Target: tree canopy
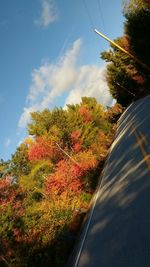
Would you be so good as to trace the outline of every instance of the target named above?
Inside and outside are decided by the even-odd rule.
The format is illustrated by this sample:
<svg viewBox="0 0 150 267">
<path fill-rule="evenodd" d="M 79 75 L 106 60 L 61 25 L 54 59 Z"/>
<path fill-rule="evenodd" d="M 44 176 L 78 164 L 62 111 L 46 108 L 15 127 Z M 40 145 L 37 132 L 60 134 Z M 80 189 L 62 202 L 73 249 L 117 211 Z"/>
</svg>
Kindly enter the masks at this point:
<svg viewBox="0 0 150 267">
<path fill-rule="evenodd" d="M 121 107 L 117 105 L 113 108 L 106 110 L 93 98 L 84 97 L 80 104 L 72 105 L 68 105 L 67 109 L 57 108 L 53 110 L 46 109 L 40 112 L 38 111 L 31 114 L 32 119 L 28 127 L 29 136 L 18 147 L 8 162 L 1 160 L 0 165 L 1 177 L 0 182 L 0 266 L 54 266 L 52 267 L 64 266 L 81 220 L 83 216 L 81 212 L 88 209 L 89 202 L 94 191 L 100 171 L 113 137 L 115 122 L 122 111 Z"/>
<path fill-rule="evenodd" d="M 132 101 L 145 95 L 149 94 L 150 62 L 150 50 L 149 52 L 150 42 L 149 30 L 150 24 L 150 6 L 149 1 L 141 0 L 131 0 L 126 3 L 124 10 L 125 21 L 124 26 L 124 35 L 114 41 L 117 43 L 134 57 L 131 57 L 123 52 L 119 50 L 115 46 L 111 45 L 111 49 L 102 53 L 101 56 L 105 61 L 109 63 L 107 67 L 107 79 L 111 94 L 118 102 L 124 106 L 129 105 Z"/>
</svg>

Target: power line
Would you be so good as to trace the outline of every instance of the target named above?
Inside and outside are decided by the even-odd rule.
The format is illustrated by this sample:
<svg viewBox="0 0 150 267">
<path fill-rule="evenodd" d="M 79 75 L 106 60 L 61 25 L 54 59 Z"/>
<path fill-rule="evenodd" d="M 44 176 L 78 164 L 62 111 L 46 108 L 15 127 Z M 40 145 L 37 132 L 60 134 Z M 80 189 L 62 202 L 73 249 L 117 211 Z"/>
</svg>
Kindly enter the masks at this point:
<svg viewBox="0 0 150 267">
<path fill-rule="evenodd" d="M 83 5 L 85 9 L 90 23 L 92 28 L 94 29 L 95 27 L 94 28 L 94 23 L 90 13 L 87 5 L 85 0 L 82 0 Z"/>
<path fill-rule="evenodd" d="M 115 81 L 112 82 L 117 85 L 122 89 L 129 93 L 130 94 L 135 97 L 136 95 L 135 94 L 131 92 L 126 88 L 122 85 Z M 125 77 L 124 78 L 125 80 Z"/>
<path fill-rule="evenodd" d="M 97 0 L 98 7 L 100 15 L 101 18 L 104 31 L 106 32 L 106 27 L 103 14 L 101 5 L 101 1 L 99 0 Z"/>
</svg>

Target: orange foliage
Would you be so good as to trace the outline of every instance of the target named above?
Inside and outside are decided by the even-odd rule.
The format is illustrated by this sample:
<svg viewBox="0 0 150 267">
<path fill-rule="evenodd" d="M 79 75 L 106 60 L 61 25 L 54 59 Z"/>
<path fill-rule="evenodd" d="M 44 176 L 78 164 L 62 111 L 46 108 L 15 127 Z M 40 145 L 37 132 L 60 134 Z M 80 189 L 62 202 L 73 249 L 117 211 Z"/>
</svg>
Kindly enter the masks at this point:
<svg viewBox="0 0 150 267">
<path fill-rule="evenodd" d="M 77 130 L 73 132 L 72 131 L 71 136 L 72 144 L 73 148 L 76 153 L 80 152 L 82 148 L 82 145 L 81 134 L 79 130 Z"/>
<path fill-rule="evenodd" d="M 77 162 L 79 162 L 81 170 L 82 170 L 82 175 L 86 172 L 96 167 L 97 165 L 97 161 L 96 157 L 92 152 L 91 150 L 87 150 L 89 151 L 80 152 L 76 157 Z"/>
<path fill-rule="evenodd" d="M 86 107 L 80 107 L 79 112 L 82 117 L 83 117 L 83 121 L 85 122 L 89 122 L 92 121 L 92 115 L 88 108 Z"/>
<path fill-rule="evenodd" d="M 0 188 L 1 192 L 0 190 L 1 193 L 3 189 L 4 192 L 11 184 L 12 180 L 10 176 L 6 176 L 5 178 L 0 180 Z"/>
<path fill-rule="evenodd" d="M 80 130 L 75 130 L 75 131 L 71 133 L 71 139 L 73 143 L 76 143 L 79 139 L 81 136 Z"/>
<path fill-rule="evenodd" d="M 81 151 L 82 147 L 82 142 L 79 142 L 73 145 L 74 152 L 75 151 L 77 153 Z"/>
<path fill-rule="evenodd" d="M 83 182 L 80 178 L 88 171 L 91 169 L 95 168 L 97 166 L 97 162 L 96 158 L 97 157 L 92 154 L 92 151 L 85 151 L 87 152 L 83 152 L 79 153 L 76 157 L 76 160 L 79 164 L 79 166 L 70 161 L 61 160 L 57 165 L 55 172 L 50 175 L 47 180 L 45 184 L 46 192 L 51 195 L 59 195 L 66 191 L 70 192 L 79 193 L 83 187 Z"/>
<path fill-rule="evenodd" d="M 57 165 L 56 170 L 54 173 L 49 176 L 45 185 L 46 187 L 46 191 L 51 194 L 54 194 L 59 195 L 65 191 L 71 192 L 69 191 L 76 192 L 76 193 L 80 192 L 80 191 L 82 187 L 82 183 L 80 179 L 79 178 L 81 175 L 81 171 L 80 167 L 76 165 L 69 161 L 61 160 Z"/>
<path fill-rule="evenodd" d="M 108 152 L 108 148 L 109 148 L 112 141 L 112 139 L 106 134 L 102 132 L 100 132 L 98 136 L 97 143 L 94 143 L 91 145 L 91 149 L 93 153 L 97 155 L 98 158 L 103 159 L 105 158 Z"/>
<path fill-rule="evenodd" d="M 116 103 L 113 107 L 109 108 L 105 114 L 105 119 L 106 119 L 113 123 L 117 122 L 117 121 L 121 115 L 123 113 L 124 109 L 120 104 Z"/>
<path fill-rule="evenodd" d="M 55 157 L 58 153 L 58 150 L 54 142 L 49 139 L 44 138 L 42 137 L 38 137 L 35 142 L 31 147 L 29 150 L 28 155 L 28 159 L 31 161 L 36 160 L 34 161 L 44 159 L 51 158 Z"/>
</svg>

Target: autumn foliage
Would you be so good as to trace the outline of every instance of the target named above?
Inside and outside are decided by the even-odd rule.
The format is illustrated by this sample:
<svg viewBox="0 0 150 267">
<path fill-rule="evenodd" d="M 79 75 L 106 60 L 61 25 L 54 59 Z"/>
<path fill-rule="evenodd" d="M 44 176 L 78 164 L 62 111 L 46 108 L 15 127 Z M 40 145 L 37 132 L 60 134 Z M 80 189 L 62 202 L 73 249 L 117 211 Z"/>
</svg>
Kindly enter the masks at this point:
<svg viewBox="0 0 150 267">
<path fill-rule="evenodd" d="M 75 152 L 77 153 L 81 151 L 82 147 L 82 143 L 83 143 L 81 138 L 81 134 L 79 130 L 77 130 L 73 132 L 72 131 L 71 136 L 72 146 Z"/>
<path fill-rule="evenodd" d="M 53 141 L 49 139 L 47 141 L 45 138 L 41 137 L 37 137 L 35 141 L 30 148 L 28 153 L 28 157 L 29 161 L 35 161 L 43 159 L 51 159 L 55 157 L 58 153 L 56 145 Z"/>
<path fill-rule="evenodd" d="M 69 105 L 67 110 L 55 109 L 53 111 L 45 110 L 42 112 L 33 112 L 31 124 L 28 127 L 29 133 L 32 137 L 27 137 L 23 143 L 19 146 L 9 162 L 1 161 L 0 170 L 3 174 L 0 182 L 0 266 L 15 266 L 51 266 L 56 267 L 65 265 L 68 255 L 74 239 L 83 219 L 83 214 L 88 208 L 94 189 L 93 184 L 96 186 L 96 182 L 99 176 L 99 166 L 101 161 L 105 158 L 112 139 L 112 130 L 114 126 L 114 122 L 113 118 L 118 111 L 112 110 L 105 112 L 102 106 L 97 103 L 95 99 L 84 97 L 80 105 Z"/>
<path fill-rule="evenodd" d="M 82 173 L 82 171 L 80 167 L 69 161 L 62 160 L 57 164 L 55 172 L 50 175 L 47 179 L 46 184 L 45 182 L 46 191 L 48 194 L 53 195 L 59 195 L 63 193 L 67 188 L 68 193 L 72 192 L 77 193 L 79 193 L 83 187 L 83 182 L 79 179 Z"/>
<path fill-rule="evenodd" d="M 88 122 L 92 121 L 92 115 L 90 111 L 87 107 L 83 106 L 84 107 L 80 107 L 79 112 L 79 113 L 82 117 L 84 122 Z"/>
</svg>

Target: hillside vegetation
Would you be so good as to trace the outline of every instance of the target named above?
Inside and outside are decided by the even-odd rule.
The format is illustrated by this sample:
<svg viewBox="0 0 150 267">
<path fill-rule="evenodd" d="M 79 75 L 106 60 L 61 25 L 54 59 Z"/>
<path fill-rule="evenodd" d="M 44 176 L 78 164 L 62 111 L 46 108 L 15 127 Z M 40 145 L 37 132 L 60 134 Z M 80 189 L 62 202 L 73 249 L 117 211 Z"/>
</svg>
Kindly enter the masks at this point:
<svg viewBox="0 0 150 267">
<path fill-rule="evenodd" d="M 83 97 L 80 105 L 68 105 L 67 110 L 60 109 L 56 108 L 52 111 L 46 109 L 41 112 L 35 112 L 31 114 L 32 120 L 28 127 L 29 137 L 25 139 L 8 162 L 1 161 L 0 168 L 2 177 L 0 182 L 0 266 L 59 266 L 64 266 L 71 249 L 85 213 L 87 212 L 91 198 L 96 186 L 99 175 L 109 147 L 113 139 L 115 122 L 123 109 L 118 105 L 110 109 L 106 110 L 92 98 Z"/>
<path fill-rule="evenodd" d="M 35 112 L 31 114 L 31 121 L 28 127 L 28 137 L 18 147 L 8 162 L 0 161 L 0 258 L 0 266 L 19 267 L 39 267 L 44 266 L 63 267 L 66 263 L 82 223 L 84 217 L 90 206 L 90 201 L 95 189 L 110 146 L 113 140 L 116 127 L 116 123 L 123 110 L 120 104 L 124 107 L 128 106 L 132 101 L 149 94 L 150 60 L 149 50 L 150 44 L 149 26 L 150 24 L 150 5 L 148 0 L 130 0 L 124 7 L 125 22 L 124 35 L 115 41 L 129 52 L 133 57 L 122 52 L 112 45 L 110 50 L 102 53 L 102 58 L 108 62 L 107 69 L 107 80 L 110 91 L 112 95 L 118 102 L 113 108 L 105 109 L 93 98 L 84 97 L 79 105 L 68 105 L 67 109 L 57 108 L 51 111 L 47 108 L 41 112 Z"/>
</svg>

